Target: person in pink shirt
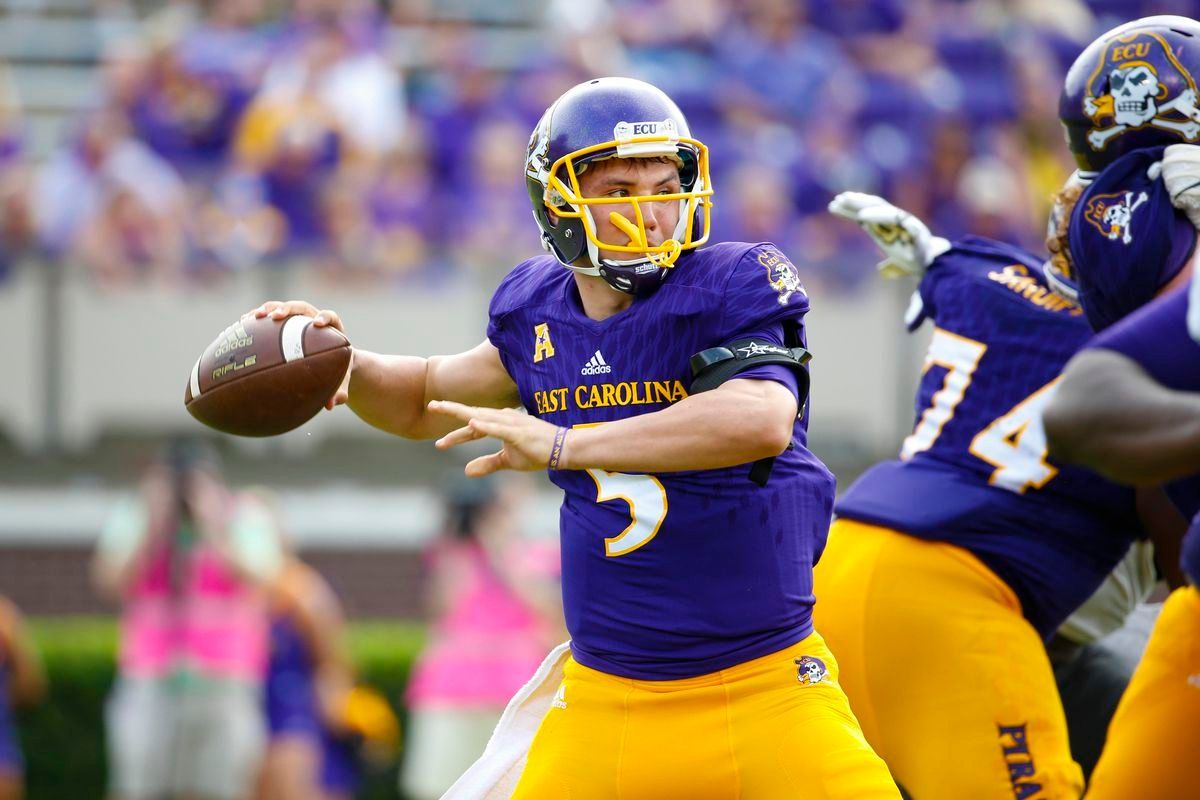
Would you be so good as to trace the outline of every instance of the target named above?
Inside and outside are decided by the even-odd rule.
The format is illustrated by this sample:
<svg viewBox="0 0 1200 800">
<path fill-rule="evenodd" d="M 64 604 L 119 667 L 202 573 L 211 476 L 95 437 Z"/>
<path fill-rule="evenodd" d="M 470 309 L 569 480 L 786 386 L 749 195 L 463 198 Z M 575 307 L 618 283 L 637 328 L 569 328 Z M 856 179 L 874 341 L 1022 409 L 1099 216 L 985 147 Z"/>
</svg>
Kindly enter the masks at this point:
<svg viewBox="0 0 1200 800">
<path fill-rule="evenodd" d="M 250 495 L 235 496 L 222 480 L 214 453 L 192 442 L 174 442 L 144 476 L 138 497 L 116 507 L 100 537 L 93 566 L 97 587 L 122 603 L 118 675 L 106 712 L 110 758 L 111 795 L 119 800 L 139 800 L 169 796 L 191 800 L 240 800 L 250 793 L 265 741 L 260 706 L 261 689 L 267 661 L 268 615 L 265 585 L 274 577 L 282 561 L 270 511 Z"/>
<path fill-rule="evenodd" d="M 427 645 L 416 661 L 407 691 L 410 718 L 401 788 L 413 800 L 437 799 L 480 754 L 509 699 L 532 676 L 550 648 L 567 637 L 561 617 L 558 547 L 555 537 L 538 537 L 523 528 L 529 490 L 523 481 L 477 480 L 456 485 L 447 499 L 444 529 L 425 555 L 433 616 Z"/>
</svg>

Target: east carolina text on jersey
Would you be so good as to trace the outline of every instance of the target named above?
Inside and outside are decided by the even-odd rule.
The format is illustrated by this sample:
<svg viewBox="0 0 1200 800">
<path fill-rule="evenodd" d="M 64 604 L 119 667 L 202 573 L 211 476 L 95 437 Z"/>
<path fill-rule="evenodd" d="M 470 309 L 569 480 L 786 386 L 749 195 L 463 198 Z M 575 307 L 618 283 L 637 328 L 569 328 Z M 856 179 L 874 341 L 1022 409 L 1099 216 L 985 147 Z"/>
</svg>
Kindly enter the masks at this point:
<svg viewBox="0 0 1200 800">
<path fill-rule="evenodd" d="M 748 479 L 749 466 L 649 475 L 588 470 L 551 472 L 550 477 L 565 492 L 561 512 L 564 604 L 574 657 L 584 665 L 613 674 L 642 679 L 673 679 L 705 674 L 785 648 L 811 633 L 812 562 L 823 547 L 832 508 L 834 477 L 807 449 L 803 420 L 794 429 L 795 447 L 777 458 L 771 480 L 762 489 Z M 504 280 L 492 300 L 488 333 L 529 412 L 557 425 L 576 426 L 603 423 L 663 409 L 688 397 L 691 355 L 751 335 L 783 344 L 785 324 L 801 335 L 808 304 L 793 267 L 773 246 L 725 243 L 684 254 L 657 291 L 603 322 L 585 316 L 571 274 L 550 257 L 535 258 L 518 265 Z M 536 330 L 554 339 L 554 357 L 535 360 Z M 740 376 L 794 382 L 782 368 L 768 367 Z"/>
<path fill-rule="evenodd" d="M 568 410 L 573 402 L 575 408 L 586 409 L 595 407 L 641 405 L 653 404 L 657 405 L 670 404 L 682 399 L 688 394 L 682 381 L 629 381 L 591 385 L 578 385 L 574 387 L 561 387 L 545 390 L 534 390 L 533 397 L 537 414 L 541 415 Z"/>
</svg>

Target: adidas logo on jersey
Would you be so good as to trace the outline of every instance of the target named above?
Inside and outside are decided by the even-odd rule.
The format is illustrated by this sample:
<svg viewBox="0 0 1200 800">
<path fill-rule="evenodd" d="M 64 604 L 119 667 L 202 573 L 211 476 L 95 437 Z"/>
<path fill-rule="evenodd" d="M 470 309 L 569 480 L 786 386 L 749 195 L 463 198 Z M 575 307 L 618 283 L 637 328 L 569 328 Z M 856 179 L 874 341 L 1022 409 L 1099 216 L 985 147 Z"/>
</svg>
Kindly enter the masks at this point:
<svg viewBox="0 0 1200 800">
<path fill-rule="evenodd" d="M 612 367 L 606 363 L 600 351 L 598 349 L 593 356 L 581 369 L 581 375 L 588 376 L 602 374 L 607 374 L 612 372 Z"/>
</svg>

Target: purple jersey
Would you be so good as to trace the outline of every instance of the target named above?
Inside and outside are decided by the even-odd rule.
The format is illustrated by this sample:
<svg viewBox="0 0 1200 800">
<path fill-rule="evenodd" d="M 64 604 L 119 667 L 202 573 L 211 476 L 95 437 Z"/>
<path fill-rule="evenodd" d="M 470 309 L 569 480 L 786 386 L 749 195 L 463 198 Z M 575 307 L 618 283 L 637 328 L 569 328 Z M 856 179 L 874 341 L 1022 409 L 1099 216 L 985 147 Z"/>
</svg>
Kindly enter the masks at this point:
<svg viewBox="0 0 1200 800">
<path fill-rule="evenodd" d="M 1134 360 L 1155 380 L 1168 388 L 1181 391 L 1200 392 L 1200 347 L 1189 335 L 1186 324 L 1188 294 L 1185 287 L 1156 300 L 1126 317 L 1096 337 L 1088 347 L 1112 350 Z M 1200 475 L 1172 482 L 1164 487 L 1169 497 L 1186 518 L 1200 513 Z"/>
<path fill-rule="evenodd" d="M 1139 532 L 1132 491 L 1110 483 L 1085 470 L 1049 460 L 1041 416 L 1065 363 L 1091 335 L 1078 307 L 1050 291 L 1043 279 L 1039 259 L 1017 248 L 987 239 L 966 237 L 931 264 L 917 291 L 911 329 L 932 318 L 935 328 L 916 400 L 917 421 L 897 460 L 876 465 L 851 486 L 837 505 L 837 515 L 894 529 L 922 538 L 953 543 L 971 551 L 1002 578 L 1019 597 L 1025 617 L 1044 635 L 1048 635 L 1101 584 Z"/>
<path fill-rule="evenodd" d="M 712 672 L 785 648 L 811 633 L 812 566 L 824 546 L 832 508 L 835 478 L 807 448 L 804 424 L 797 420 L 793 447 L 776 459 L 770 481 L 762 489 L 748 479 L 750 466 L 648 475 L 587 470 L 550 472 L 551 479 L 565 492 L 560 514 L 564 604 L 574 657 L 584 665 L 616 675 L 648 680 L 684 678 Z M 656 293 L 601 322 L 584 315 L 572 273 L 547 255 L 522 262 L 505 278 L 492 300 L 488 333 L 529 412 L 558 426 L 592 425 L 661 410 L 688 396 L 690 358 L 696 352 L 755 334 L 783 344 L 786 328 L 801 339 L 808 299 L 792 264 L 774 246 L 722 243 L 684 255 Z M 754 376 L 789 382 L 766 370 Z"/>
<path fill-rule="evenodd" d="M 1081 302 L 1092 329 L 1099 331 L 1152 300 L 1158 290 L 1181 270 L 1192 254 L 1198 234 L 1185 215 L 1173 207 L 1167 190 L 1157 171 L 1164 147 L 1132 151 L 1113 162 L 1085 188 L 1072 212 L 1069 230 L 1070 255 L 1077 274 Z"/>
</svg>

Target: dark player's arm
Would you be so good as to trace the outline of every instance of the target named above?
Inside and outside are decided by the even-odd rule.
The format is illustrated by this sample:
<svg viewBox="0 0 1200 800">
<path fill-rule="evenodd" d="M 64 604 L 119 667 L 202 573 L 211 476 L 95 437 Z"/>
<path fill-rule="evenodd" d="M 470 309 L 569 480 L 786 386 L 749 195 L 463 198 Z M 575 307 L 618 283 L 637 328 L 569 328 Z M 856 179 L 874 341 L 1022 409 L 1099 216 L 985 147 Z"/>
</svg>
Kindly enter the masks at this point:
<svg viewBox="0 0 1200 800">
<path fill-rule="evenodd" d="M 1156 485 L 1200 471 L 1200 394 L 1171 390 L 1154 381 L 1136 362 L 1111 350 L 1095 349 L 1082 352 L 1069 362 L 1055 397 L 1043 417 L 1052 456 L 1063 461 L 1082 464 L 1115 481 L 1138 486 Z"/>
<path fill-rule="evenodd" d="M 28 706 L 40 702 L 46 693 L 46 676 L 36 650 L 25 628 L 22 616 L 14 604 L 0 597 L 0 645 L 9 662 L 11 680 L 9 688 L 11 701 L 14 706 Z"/>
<path fill-rule="evenodd" d="M 461 354 L 425 358 L 409 356 L 383 355 L 361 350 L 355 350 L 347 404 L 360 418 L 377 428 L 410 439 L 438 438 L 459 426 L 453 418 L 429 412 L 427 407 L 430 400 L 450 400 L 473 406 L 503 408 L 519 405 L 520 400 L 516 385 L 508 374 L 494 345 L 486 341 Z"/>
<path fill-rule="evenodd" d="M 733 379 L 710 391 L 692 395 L 664 410 L 570 431 L 564 452 L 565 466 L 569 468 L 598 468 L 610 471 L 663 472 L 729 467 L 779 455 L 790 444 L 798 409 L 797 398 L 788 388 L 772 380 Z"/>
<path fill-rule="evenodd" d="M 1139 518 L 1147 539 L 1153 544 L 1155 561 L 1159 573 L 1173 589 L 1187 584 L 1187 579 L 1180 565 L 1181 544 L 1188 527 L 1188 522 L 1159 486 L 1149 487 L 1137 487 L 1136 492 L 1136 505 Z"/>
</svg>

